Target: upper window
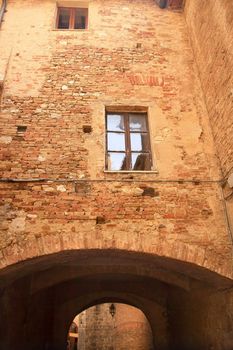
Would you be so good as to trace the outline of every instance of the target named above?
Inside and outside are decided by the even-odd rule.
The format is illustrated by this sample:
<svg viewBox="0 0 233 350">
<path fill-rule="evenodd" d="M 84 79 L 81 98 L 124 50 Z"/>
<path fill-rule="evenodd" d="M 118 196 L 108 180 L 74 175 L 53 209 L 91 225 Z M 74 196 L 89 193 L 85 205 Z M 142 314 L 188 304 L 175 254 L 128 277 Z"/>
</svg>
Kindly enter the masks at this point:
<svg viewBox="0 0 233 350">
<path fill-rule="evenodd" d="M 57 28 L 60 29 L 86 29 L 88 24 L 88 9 L 86 8 L 76 8 L 58 7 L 57 20 Z"/>
<path fill-rule="evenodd" d="M 152 160 L 148 127 L 147 113 L 106 113 L 106 169 L 110 171 L 150 171 L 152 166 Z"/>
</svg>

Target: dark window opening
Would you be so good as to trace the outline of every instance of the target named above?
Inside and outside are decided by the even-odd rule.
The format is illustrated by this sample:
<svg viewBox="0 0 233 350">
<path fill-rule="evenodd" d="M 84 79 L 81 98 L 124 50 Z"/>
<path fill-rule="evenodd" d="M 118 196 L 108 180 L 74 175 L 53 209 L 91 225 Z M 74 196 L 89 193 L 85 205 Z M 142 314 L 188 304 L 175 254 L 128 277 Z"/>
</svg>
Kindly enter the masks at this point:
<svg viewBox="0 0 233 350">
<path fill-rule="evenodd" d="M 106 169 L 112 171 L 140 171 L 151 170 L 152 164 L 152 159 L 149 134 L 147 115 L 146 113 L 106 113 Z"/>
<path fill-rule="evenodd" d="M 17 128 L 17 133 L 25 133 L 27 129 L 27 126 L 22 125 L 18 125 Z"/>
<path fill-rule="evenodd" d="M 57 28 L 60 29 L 87 29 L 88 21 L 88 9 L 86 8 L 68 8 L 60 7 L 58 8 L 57 21 Z"/>
</svg>

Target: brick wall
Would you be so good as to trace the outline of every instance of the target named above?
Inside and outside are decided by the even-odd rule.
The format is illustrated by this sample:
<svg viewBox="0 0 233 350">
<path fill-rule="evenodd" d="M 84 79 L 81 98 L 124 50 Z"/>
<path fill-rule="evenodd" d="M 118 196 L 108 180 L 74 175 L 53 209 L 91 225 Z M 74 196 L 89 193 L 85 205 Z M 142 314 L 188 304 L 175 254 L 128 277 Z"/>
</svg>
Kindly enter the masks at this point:
<svg viewBox="0 0 233 350">
<path fill-rule="evenodd" d="M 9 283 L 9 288 L 2 288 L 0 334 L 2 348 L 31 349 L 30 340 L 34 340 L 34 348 L 64 349 L 66 338 L 66 325 L 75 311 L 111 294 L 132 304 L 143 303 L 146 314 L 152 319 L 153 333 L 159 349 L 168 349 L 171 339 L 179 349 L 187 347 L 187 339 L 193 339 L 195 349 L 209 349 L 212 345 L 219 350 L 224 342 L 227 350 L 232 350 L 232 308 L 229 296 L 211 289 L 205 299 L 204 287 L 196 286 L 192 279 L 197 278 L 209 283 L 218 280 L 216 275 L 197 268 L 202 267 L 232 279 L 232 249 L 225 218 L 219 181 L 222 177 L 217 151 L 225 175 L 232 165 L 232 140 L 228 135 L 231 129 L 230 71 L 231 37 L 231 1 L 212 2 L 187 1 L 186 16 L 189 32 L 182 12 L 171 9 L 161 10 L 153 0 L 94 0 L 89 2 L 89 29 L 85 31 L 67 31 L 55 30 L 56 4 L 55 0 L 8 0 L 8 7 L 0 33 L 0 75 L 4 77 L 0 119 L 1 173 L 0 246 L 1 283 Z M 154 171 L 146 173 L 105 173 L 105 107 L 120 110 L 148 110 Z M 186 290 L 182 293 L 177 289 L 171 292 L 171 302 L 163 290 L 159 296 L 157 285 L 144 283 L 150 277 L 166 284 L 165 291 L 171 291 L 171 283 Z M 84 251 L 87 257 L 81 265 L 77 265 L 76 250 Z M 8 270 L 2 268 L 28 259 L 24 264 Z M 100 260 L 89 265 L 92 249 Z M 84 133 L 84 125 L 91 126 L 92 133 Z M 141 257 L 145 258 L 143 268 L 139 263 Z M 196 289 L 201 290 L 203 299 L 197 295 Z M 110 254 L 102 261 L 102 255 L 106 252 Z M 114 268 L 109 266 L 115 255 Z M 199 312 L 200 306 L 206 304 L 203 312 Z M 29 259 L 46 255 L 40 260 Z M 72 266 L 78 269 L 72 276 Z M 86 276 L 80 286 L 82 273 Z M 194 314 L 196 324 L 190 321 Z M 13 278 L 9 271 L 15 271 Z M 222 29 L 215 32 L 213 27 Z M 116 274 L 120 282 L 115 281 Z"/>
<path fill-rule="evenodd" d="M 117 304 L 116 313 L 115 341 L 116 341 L 114 350 L 123 350 L 127 349 L 144 350 L 153 350 L 152 334 L 150 326 L 144 314 L 140 310 L 128 305 L 121 304 Z"/>
<path fill-rule="evenodd" d="M 217 182 L 221 177 L 210 130 L 207 114 L 184 18 L 181 13 L 161 9 L 152 1 L 92 1 L 89 5 L 89 30 L 81 32 L 54 30 L 56 4 L 52 0 L 45 3 L 35 0 L 21 2 L 10 0 L 1 33 L 0 42 L 3 49 L 1 57 L 1 68 L 6 72 L 1 113 L 1 172 L 3 178 L 33 179 L 48 179 L 41 183 L 1 184 L 4 201 L 1 212 L 4 217 L 1 238 L 2 266 L 30 257 L 70 248 L 95 247 L 114 247 L 147 251 L 197 263 L 228 276 L 232 273 L 229 260 L 230 246 Z M 121 174 L 104 172 L 104 122 L 105 106 L 142 107 L 148 109 L 154 172 L 142 174 Z M 83 132 L 83 125 L 92 125 L 91 135 Z M 146 186 L 154 189 L 153 196 L 144 195 Z M 17 126 L 28 126 L 24 134 L 17 132 Z M 102 224 L 99 224 L 97 217 L 103 217 Z M 88 181 L 82 184 L 79 180 Z"/>
<path fill-rule="evenodd" d="M 233 44 L 232 40 L 233 32 L 233 3 L 229 0 L 222 1 L 218 0 L 208 2 L 187 0 L 185 8 L 185 13 L 196 60 L 199 69 L 202 85 L 213 133 L 214 139 L 221 163 L 223 174 L 228 175 L 233 166 L 233 140 L 232 136 L 233 130 L 233 92 L 232 88 L 233 84 L 232 66 L 233 52 Z"/>
<path fill-rule="evenodd" d="M 217 0 L 208 2 L 187 0 L 185 8 L 185 15 L 196 62 L 199 70 L 200 78 L 212 129 L 215 145 L 220 161 L 222 172 L 225 179 L 223 182 L 223 195 L 226 201 L 226 208 L 227 208 L 231 240 L 233 245 L 233 240 L 232 236 L 233 230 L 233 188 L 229 184 L 227 180 L 233 173 L 233 91 L 233 76 L 232 71 L 233 49 L 233 43 L 232 39 L 233 33 L 233 2 L 227 0 L 221 1 Z"/>
</svg>

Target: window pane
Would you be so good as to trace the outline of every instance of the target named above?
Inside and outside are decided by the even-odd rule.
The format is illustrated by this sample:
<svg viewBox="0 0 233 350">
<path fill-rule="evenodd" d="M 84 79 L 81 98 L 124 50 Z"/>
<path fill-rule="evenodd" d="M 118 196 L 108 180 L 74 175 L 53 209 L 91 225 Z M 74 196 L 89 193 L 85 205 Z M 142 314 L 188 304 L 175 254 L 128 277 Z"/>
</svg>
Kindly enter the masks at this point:
<svg viewBox="0 0 233 350">
<path fill-rule="evenodd" d="M 108 170 L 126 170 L 126 154 L 124 153 L 108 153 L 108 162 L 107 167 L 108 165 Z"/>
<path fill-rule="evenodd" d="M 70 12 L 70 9 L 59 9 L 58 27 L 60 29 L 69 29 Z"/>
<path fill-rule="evenodd" d="M 151 170 L 151 164 L 149 154 L 137 153 L 133 153 L 131 154 L 132 166 L 132 170 Z"/>
<path fill-rule="evenodd" d="M 130 130 L 133 131 L 147 131 L 146 120 L 145 115 L 131 114 L 130 114 L 129 118 Z"/>
<path fill-rule="evenodd" d="M 123 131 L 124 129 L 124 117 L 120 115 L 115 114 L 113 115 L 107 115 L 107 129 L 110 131 Z"/>
<path fill-rule="evenodd" d="M 125 151 L 125 137 L 124 133 L 108 133 L 107 138 L 108 136 L 108 150 L 111 151 Z"/>
<path fill-rule="evenodd" d="M 149 145 L 148 134 L 144 133 L 145 134 L 139 133 L 131 133 L 130 136 L 131 146 L 131 150 L 134 151 L 148 151 L 149 149 Z"/>
<path fill-rule="evenodd" d="M 87 26 L 87 9 L 86 9 L 79 8 L 75 10 L 75 14 L 74 29 L 85 29 Z"/>
</svg>

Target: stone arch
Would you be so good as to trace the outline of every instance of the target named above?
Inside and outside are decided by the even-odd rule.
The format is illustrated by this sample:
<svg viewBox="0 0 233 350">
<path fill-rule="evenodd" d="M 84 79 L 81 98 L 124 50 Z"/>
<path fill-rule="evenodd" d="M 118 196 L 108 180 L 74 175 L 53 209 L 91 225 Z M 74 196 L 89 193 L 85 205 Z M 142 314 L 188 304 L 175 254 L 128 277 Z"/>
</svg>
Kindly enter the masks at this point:
<svg viewBox="0 0 233 350">
<path fill-rule="evenodd" d="M 174 284 L 182 288 L 189 289 L 189 279 L 195 279 L 202 280 L 214 285 L 227 285 L 233 282 L 226 277 L 207 268 L 186 259 L 177 259 L 175 252 L 169 256 L 161 248 L 164 244 L 157 247 L 161 254 L 156 254 L 149 249 L 149 252 L 141 251 L 135 251 L 132 249 L 108 249 L 110 248 L 100 249 L 89 248 L 83 249 L 64 249 L 59 251 L 52 249 L 52 243 L 50 246 L 53 253 L 45 252 L 48 253 L 37 256 L 33 256 L 26 258 L 28 255 L 18 256 L 19 260 L 0 269 L 0 273 L 2 284 L 4 284 L 4 277 L 7 281 L 8 276 L 11 282 L 15 276 L 23 276 L 34 271 L 37 272 L 44 269 L 47 265 L 55 268 L 63 262 L 67 265 L 76 260 L 82 263 L 87 259 L 94 262 L 99 261 L 109 260 L 108 267 L 115 268 L 118 273 L 123 269 L 125 274 L 125 265 L 130 271 L 130 275 L 136 273 L 137 275 L 146 276 L 160 280 L 166 283 Z M 188 246 L 184 246 L 185 257 L 191 252 L 193 258 L 200 256 L 194 253 L 192 249 L 188 250 Z M 102 266 L 103 273 L 107 272 L 106 266 Z M 171 245 L 167 251 L 173 247 L 175 251 L 176 246 Z M 118 261 L 121 261 L 121 266 L 118 266 Z M 75 276 L 75 272 L 72 270 L 72 276 Z M 56 274 L 53 278 L 59 278 Z M 88 272 L 85 269 L 85 274 Z M 174 258 L 171 257 L 173 254 Z"/>
<path fill-rule="evenodd" d="M 153 341 L 154 349 L 165 349 L 168 345 L 165 340 L 166 336 L 166 321 L 163 317 L 164 309 L 157 303 L 150 303 L 149 305 L 145 298 L 136 295 L 131 293 L 126 296 L 121 292 L 105 291 L 86 295 L 85 298 L 89 299 L 89 303 L 85 304 L 83 298 L 78 298 L 71 300 L 64 304 L 60 310 L 58 317 L 59 319 L 63 317 L 64 313 L 64 310 L 70 310 L 66 322 L 64 322 L 58 332 L 59 338 L 54 340 L 55 343 L 60 344 L 63 342 L 65 345 L 66 337 L 66 331 L 69 324 L 72 321 L 76 314 L 78 314 L 90 307 L 100 304 L 105 303 L 119 303 L 127 305 L 132 306 L 140 310 L 145 316 L 151 328 L 153 336 Z M 151 312 L 151 306 L 153 306 L 153 312 Z M 80 307 L 80 303 L 82 305 L 83 302 L 83 307 Z M 54 334 L 56 334 L 55 329 L 54 330 Z M 159 319 L 159 322 L 156 321 Z"/>
<path fill-rule="evenodd" d="M 133 349 L 154 350 L 152 332 L 150 324 L 144 312 L 139 308 L 133 305 L 128 304 L 122 300 L 107 298 L 105 300 L 101 300 L 86 308 L 81 313 L 77 314 L 72 322 L 76 322 L 79 328 L 78 337 L 78 345 L 80 349 L 93 349 L 93 341 L 96 345 L 96 348 L 104 350 L 112 348 L 113 349 Z"/>
<path fill-rule="evenodd" d="M 231 281 L 206 269 L 189 263 L 155 255 L 116 249 L 87 249 L 83 250 L 68 250 L 23 261 L 1 270 L 1 280 L 0 284 L 1 296 L 0 304 L 4 321 L 0 323 L 0 336 L 2 348 L 12 348 L 19 339 L 23 350 L 29 350 L 33 342 L 35 350 L 47 349 L 58 350 L 63 350 L 66 337 L 66 328 L 75 313 L 81 311 L 91 304 L 105 300 L 120 300 L 137 307 L 143 311 L 149 320 L 158 348 L 165 350 L 169 349 L 169 338 L 174 336 L 168 332 L 167 319 L 167 311 L 180 314 L 183 319 L 182 310 L 176 310 L 177 299 L 180 294 L 189 309 L 193 303 L 199 304 L 200 295 L 194 293 L 201 290 L 208 294 L 209 289 L 219 289 L 227 288 L 232 285 Z M 5 334 L 4 322 L 11 322 L 13 317 L 13 324 L 12 333 Z M 35 332 L 31 325 L 36 323 L 39 329 Z M 170 311 L 166 306 L 168 299 L 170 303 Z M 55 333 L 54 324 L 59 325 Z M 172 325 L 175 322 L 171 318 Z"/>
<path fill-rule="evenodd" d="M 0 262 L 0 269 L 31 259 L 64 252 L 77 251 L 81 252 L 85 250 L 125 251 L 132 254 L 136 253 L 153 255 L 156 258 L 177 260 L 177 261 L 190 263 L 217 273 L 225 277 L 232 278 L 233 274 L 232 267 L 228 260 L 223 261 L 221 256 L 213 253 L 207 248 L 203 248 L 198 245 L 192 245 L 176 241 L 171 242 L 165 238 L 161 240 L 151 238 L 147 241 L 143 241 L 137 236 L 129 240 L 118 238 L 111 230 L 106 232 L 102 232 L 102 240 L 95 240 L 91 234 L 67 232 L 63 234 L 38 236 L 40 237 L 31 236 L 24 244 L 15 243 L 1 249 L 2 258 Z"/>
</svg>

